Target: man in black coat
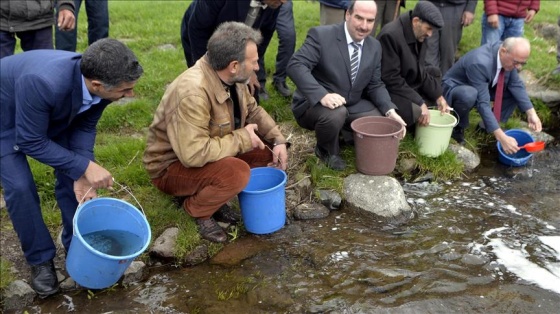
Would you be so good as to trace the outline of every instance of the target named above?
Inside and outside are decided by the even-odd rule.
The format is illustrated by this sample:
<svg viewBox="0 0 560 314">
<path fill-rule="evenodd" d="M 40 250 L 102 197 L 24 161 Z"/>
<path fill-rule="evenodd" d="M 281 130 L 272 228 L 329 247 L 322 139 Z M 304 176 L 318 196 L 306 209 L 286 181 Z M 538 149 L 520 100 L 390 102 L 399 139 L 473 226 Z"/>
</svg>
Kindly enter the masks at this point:
<svg viewBox="0 0 560 314">
<path fill-rule="evenodd" d="M 206 53 L 207 43 L 214 31 L 220 24 L 230 21 L 242 22 L 251 27 L 260 31 L 264 39 L 258 47 L 259 63 L 259 69 L 256 76 L 252 77 L 249 83 L 250 92 L 255 96 L 257 90 L 260 100 L 266 100 L 268 97 L 264 89 L 266 81 L 266 74 L 264 64 L 264 58 L 266 50 L 276 28 L 276 22 L 280 6 L 288 0 L 194 0 L 187 9 L 183 17 L 181 27 L 181 40 L 188 68 L 192 66 Z"/>
<path fill-rule="evenodd" d="M 446 101 L 442 95 L 441 80 L 441 71 L 436 67 L 425 67 L 425 60 L 428 47 L 425 43 L 432 34 L 433 30 L 443 27 L 444 22 L 441 14 L 435 5 L 427 1 L 420 1 L 413 10 L 402 14 L 394 21 L 386 25 L 378 35 L 378 39 L 381 44 L 383 53 L 382 72 L 382 79 L 386 85 L 392 101 L 397 105 L 400 114 L 410 128 L 416 123 L 424 126 L 429 124 L 430 120 L 428 105 L 436 103 L 441 112 L 449 112 Z"/>
</svg>

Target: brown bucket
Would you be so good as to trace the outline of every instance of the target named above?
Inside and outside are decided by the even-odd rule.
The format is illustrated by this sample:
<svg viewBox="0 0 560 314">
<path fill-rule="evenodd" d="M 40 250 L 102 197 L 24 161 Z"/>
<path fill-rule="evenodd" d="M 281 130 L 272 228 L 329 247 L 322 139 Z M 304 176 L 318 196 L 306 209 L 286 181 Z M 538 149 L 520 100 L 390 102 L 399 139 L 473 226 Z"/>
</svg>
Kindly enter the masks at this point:
<svg viewBox="0 0 560 314">
<path fill-rule="evenodd" d="M 359 172 L 368 175 L 386 175 L 392 172 L 395 167 L 397 158 L 400 139 L 404 126 L 392 119 L 385 117 L 369 116 L 356 119 L 351 123 L 351 127 L 354 132 L 354 137 L 356 157 L 356 167 Z"/>
</svg>

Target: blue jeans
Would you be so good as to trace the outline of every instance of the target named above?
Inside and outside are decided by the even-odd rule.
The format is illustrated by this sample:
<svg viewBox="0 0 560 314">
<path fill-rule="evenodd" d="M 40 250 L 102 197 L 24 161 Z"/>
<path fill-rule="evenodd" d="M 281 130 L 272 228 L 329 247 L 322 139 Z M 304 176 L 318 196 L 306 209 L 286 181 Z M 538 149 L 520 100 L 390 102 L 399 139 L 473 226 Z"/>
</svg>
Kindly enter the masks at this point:
<svg viewBox="0 0 560 314">
<path fill-rule="evenodd" d="M 61 50 L 72 51 L 76 51 L 77 41 L 78 15 L 82 1 L 84 1 L 85 5 L 88 23 L 88 46 L 98 40 L 109 36 L 109 23 L 108 0 L 74 0 L 75 6 L 76 27 L 71 31 L 61 31 L 55 26 L 55 41 L 56 49 Z"/>
<path fill-rule="evenodd" d="M 293 14 L 293 4 L 291 0 L 289 0 L 281 6 L 276 23 L 276 31 L 278 36 L 279 42 L 278 50 L 276 58 L 276 63 L 275 72 L 273 75 L 273 81 L 285 82 L 287 75 L 286 70 L 289 60 L 294 53 L 296 41 L 296 35 Z"/>
<path fill-rule="evenodd" d="M 13 55 L 15 51 L 16 39 L 16 35 L 20 40 L 20 44 L 23 51 L 35 50 L 36 49 L 53 49 L 52 34 L 52 25 L 43 29 L 13 33 L 4 31 L 0 31 L 0 58 Z"/>
<path fill-rule="evenodd" d="M 520 18 L 506 17 L 499 14 L 499 24 L 498 28 L 493 28 L 488 24 L 485 12 L 482 17 L 482 32 L 481 45 L 488 43 L 492 43 L 498 41 L 502 41 L 507 38 L 512 37 L 519 37 L 523 36 L 524 30 L 524 18 Z"/>
</svg>

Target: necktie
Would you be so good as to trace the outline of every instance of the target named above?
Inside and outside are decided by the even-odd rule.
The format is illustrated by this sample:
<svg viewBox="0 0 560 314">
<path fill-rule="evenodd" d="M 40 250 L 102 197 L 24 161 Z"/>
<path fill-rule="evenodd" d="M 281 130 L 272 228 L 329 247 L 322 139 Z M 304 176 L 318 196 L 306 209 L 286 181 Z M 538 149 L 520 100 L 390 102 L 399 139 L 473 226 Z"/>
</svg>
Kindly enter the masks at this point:
<svg viewBox="0 0 560 314">
<path fill-rule="evenodd" d="M 504 84 L 505 72 L 503 68 L 499 72 L 496 88 L 493 111 L 498 123 L 500 123 L 500 122 L 502 103 Z"/>
<path fill-rule="evenodd" d="M 353 42 L 351 44 L 354 49 L 350 59 L 351 69 L 351 80 L 352 84 L 353 84 L 358 72 L 359 66 L 359 57 L 358 59 L 359 46 L 357 43 Z"/>
</svg>

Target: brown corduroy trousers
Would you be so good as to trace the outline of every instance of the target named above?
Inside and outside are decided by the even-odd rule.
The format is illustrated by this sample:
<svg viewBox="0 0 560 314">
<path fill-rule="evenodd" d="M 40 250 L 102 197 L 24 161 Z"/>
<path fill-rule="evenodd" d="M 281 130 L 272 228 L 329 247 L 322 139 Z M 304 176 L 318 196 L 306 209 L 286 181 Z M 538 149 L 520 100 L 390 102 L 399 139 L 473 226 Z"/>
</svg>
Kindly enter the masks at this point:
<svg viewBox="0 0 560 314">
<path fill-rule="evenodd" d="M 195 218 L 209 218 L 221 207 L 243 190 L 249 181 L 250 175 L 250 168 L 267 166 L 272 160 L 272 155 L 269 150 L 254 149 L 250 152 L 233 157 L 227 157 L 198 168 L 186 168 L 178 161 L 170 165 L 163 176 L 153 179 L 152 183 L 163 192 L 170 195 L 179 197 L 186 196 L 183 207 L 188 214 Z"/>
</svg>

